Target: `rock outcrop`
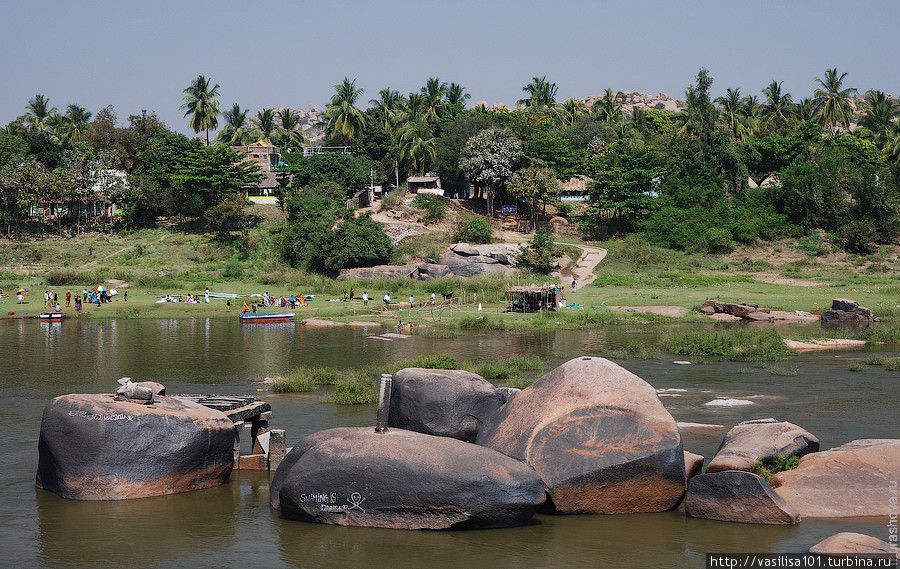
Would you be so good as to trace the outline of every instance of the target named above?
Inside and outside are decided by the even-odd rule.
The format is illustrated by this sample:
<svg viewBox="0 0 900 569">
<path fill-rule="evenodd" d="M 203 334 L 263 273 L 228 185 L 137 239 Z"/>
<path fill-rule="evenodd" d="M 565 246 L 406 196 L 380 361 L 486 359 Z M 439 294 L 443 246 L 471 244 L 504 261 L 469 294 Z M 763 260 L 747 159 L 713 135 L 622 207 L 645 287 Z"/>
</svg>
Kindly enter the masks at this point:
<svg viewBox="0 0 900 569">
<path fill-rule="evenodd" d="M 67 498 L 87 500 L 114 500 L 171 494 L 215 486 L 226 482 L 233 468 L 234 424 L 222 413 L 199 404 L 159 395 L 151 406 L 110 394 L 73 394 L 54 398 L 43 411 L 39 443 L 39 460 L 36 482 L 37 486 Z"/>
<path fill-rule="evenodd" d="M 886 516 L 890 514 L 891 507 L 885 493 L 891 482 L 900 479 L 900 439 L 860 439 L 826 451 L 809 454 L 802 458 L 797 468 L 776 474 L 772 479 L 772 484 L 780 496 L 803 517 L 837 517 Z"/>
<path fill-rule="evenodd" d="M 729 470 L 741 470 L 750 471 L 758 460 L 769 464 L 779 456 L 802 456 L 819 450 L 819 440 L 809 432 L 794 424 L 769 418 L 742 422 L 729 430 L 719 448 L 707 468 L 707 473 Z"/>
<path fill-rule="evenodd" d="M 433 260 L 417 264 L 399 265 L 382 265 L 371 267 L 345 269 L 341 271 L 338 280 L 357 279 L 371 279 L 380 277 L 393 278 L 408 278 L 419 280 L 451 276 L 468 277 L 491 273 L 510 274 L 515 273 L 514 260 L 519 251 L 519 246 L 514 244 L 497 244 L 475 245 L 463 243 L 452 244 L 434 263 Z"/>
<path fill-rule="evenodd" d="M 832 305 L 831 309 L 822 313 L 822 323 L 870 323 L 875 321 L 874 313 L 869 309 L 861 306 L 855 301 L 847 299 L 833 299 Z"/>
<path fill-rule="evenodd" d="M 685 504 L 685 513 L 691 517 L 723 521 L 759 524 L 792 524 L 800 520 L 798 516 L 772 489 L 766 480 L 755 474 L 742 471 L 725 471 L 712 474 L 701 474 L 690 479 Z"/>
<path fill-rule="evenodd" d="M 405 368 L 393 375 L 389 421 L 389 426 L 439 436 L 451 437 L 466 441 L 474 441 L 482 423 L 495 413 L 505 401 L 490 382 L 478 375 L 467 371 L 414 368 Z"/>
<path fill-rule="evenodd" d="M 483 426 L 476 442 L 532 465 L 546 485 L 555 510 L 561 513 L 612 513 L 665 511 L 676 507 L 685 492 L 685 468 L 681 437 L 675 421 L 661 403 L 653 387 L 617 364 L 599 357 L 580 357 L 572 360 L 551 371 L 511 399 Z"/>
<path fill-rule="evenodd" d="M 900 553 L 888 543 L 877 538 L 863 534 L 848 532 L 841 532 L 825 539 L 809 548 L 809 553 L 831 557 L 860 556 L 887 556 L 894 555 L 895 559 L 900 559 Z"/>
<path fill-rule="evenodd" d="M 774 317 L 770 313 L 769 309 L 761 308 L 756 304 L 749 303 L 727 302 L 711 299 L 706 301 L 700 310 L 703 313 L 711 316 L 715 314 L 725 314 L 748 321 L 769 322 L 773 321 Z"/>
<path fill-rule="evenodd" d="M 367 427 L 331 429 L 314 434 L 297 444 L 279 466 L 270 488 L 271 502 L 286 518 L 339 525 L 379 527 L 401 529 L 454 529 L 516 526 L 526 523 L 545 498 L 544 485 L 532 468 L 492 450 L 453 439 L 394 429 L 379 434 Z"/>
<path fill-rule="evenodd" d="M 701 474 L 701 473 L 705 458 L 701 455 L 693 453 L 688 451 L 684 451 L 685 471 L 686 481 L 688 481 L 695 476 Z"/>
</svg>

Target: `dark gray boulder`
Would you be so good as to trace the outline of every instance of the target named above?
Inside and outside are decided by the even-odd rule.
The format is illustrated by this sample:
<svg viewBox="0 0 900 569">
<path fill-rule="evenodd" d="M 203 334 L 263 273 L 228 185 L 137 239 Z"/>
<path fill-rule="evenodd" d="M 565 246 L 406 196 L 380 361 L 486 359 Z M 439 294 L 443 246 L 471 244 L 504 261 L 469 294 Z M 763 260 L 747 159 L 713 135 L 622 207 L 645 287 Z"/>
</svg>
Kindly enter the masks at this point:
<svg viewBox="0 0 900 569">
<path fill-rule="evenodd" d="M 800 457 L 819 450 L 819 440 L 813 434 L 792 423 L 768 418 L 742 422 L 728 431 L 715 456 L 707 467 L 707 472 L 712 473 L 727 470 L 752 470 L 754 465 L 758 460 L 769 464 L 778 456 L 795 456 Z"/>
<path fill-rule="evenodd" d="M 760 476 L 749 472 L 733 470 L 695 476 L 690 479 L 685 504 L 685 511 L 688 516 L 699 518 L 723 521 L 759 524 L 792 524 L 798 521 L 799 517 L 772 489 L 768 482 Z"/>
<path fill-rule="evenodd" d="M 545 499 L 543 483 L 534 471 L 523 464 L 494 451 L 447 437 L 439 437 L 398 429 L 376 434 L 372 427 L 331 429 L 314 434 L 295 446 L 278 468 L 270 488 L 271 503 L 287 518 L 328 524 L 406 529 L 455 529 L 517 526 L 527 523 Z"/>
<path fill-rule="evenodd" d="M 833 299 L 831 310 L 824 311 L 821 318 L 823 323 L 837 322 L 838 323 L 870 323 L 875 321 L 873 312 L 868 308 L 859 305 L 858 302 L 848 299 L 840 299 Z"/>
<path fill-rule="evenodd" d="M 491 383 L 478 375 L 467 371 L 414 368 L 404 368 L 393 375 L 389 420 L 390 426 L 438 436 L 450 437 L 473 442 L 484 421 L 496 412 L 502 405 L 504 400 Z"/>
<path fill-rule="evenodd" d="M 675 508 L 685 493 L 685 466 L 681 437 L 676 422 L 661 403 L 654 388 L 617 364 L 599 357 L 580 357 L 559 366 L 516 395 L 484 424 L 477 437 L 477 442 L 531 465 L 545 482 L 555 510 L 561 513 L 618 513 L 663 511 Z"/>
<path fill-rule="evenodd" d="M 39 460 L 36 481 L 37 486 L 67 498 L 87 500 L 113 500 L 163 495 L 216 486 L 226 482 L 233 468 L 234 424 L 223 413 L 194 403 L 159 395 L 151 405 L 143 404 L 110 394 L 73 394 L 54 398 L 43 411 L 39 443 Z"/>
</svg>

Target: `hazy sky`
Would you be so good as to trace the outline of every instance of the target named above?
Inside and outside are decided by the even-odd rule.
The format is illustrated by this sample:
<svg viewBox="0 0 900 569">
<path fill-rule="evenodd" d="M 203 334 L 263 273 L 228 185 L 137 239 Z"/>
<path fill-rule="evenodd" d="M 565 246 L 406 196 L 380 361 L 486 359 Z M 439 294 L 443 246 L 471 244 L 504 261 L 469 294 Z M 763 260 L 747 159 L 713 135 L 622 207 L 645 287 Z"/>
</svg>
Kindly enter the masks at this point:
<svg viewBox="0 0 900 569">
<path fill-rule="evenodd" d="M 545 74 L 559 85 L 560 98 L 601 94 L 603 89 L 661 91 L 680 98 L 699 66 L 711 69 L 716 94 L 734 85 L 756 94 L 774 77 L 797 97 L 811 94 L 814 78 L 833 65 L 849 73 L 848 82 L 862 91 L 875 87 L 900 95 L 900 0 L 755 2 L 751 0 L 705 2 L 675 1 L 434 1 L 257 1 L 74 1 L 0 0 L 0 124 L 16 118 L 34 93 L 43 93 L 61 110 L 74 101 L 93 111 L 111 103 L 123 118 L 142 109 L 155 110 L 172 128 L 187 130 L 179 108 L 182 89 L 201 72 L 220 84 L 223 109 L 235 101 L 246 107 L 324 105 L 334 85 L 346 75 L 357 78 L 365 102 L 386 85 L 404 92 L 419 88 L 430 75 L 464 84 L 475 100 L 514 103 L 531 76 Z"/>
</svg>

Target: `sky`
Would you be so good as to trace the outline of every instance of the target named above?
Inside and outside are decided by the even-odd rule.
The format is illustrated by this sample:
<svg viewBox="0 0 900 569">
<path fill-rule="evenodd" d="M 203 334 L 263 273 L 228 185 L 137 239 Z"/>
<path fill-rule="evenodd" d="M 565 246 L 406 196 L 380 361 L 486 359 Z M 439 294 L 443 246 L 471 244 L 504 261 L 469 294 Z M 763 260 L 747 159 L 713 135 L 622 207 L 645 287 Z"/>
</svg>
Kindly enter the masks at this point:
<svg viewBox="0 0 900 569">
<path fill-rule="evenodd" d="M 668 94 L 679 99 L 699 68 L 707 67 L 714 78 L 714 95 L 732 86 L 754 95 L 775 78 L 798 99 L 811 95 L 816 77 L 832 66 L 849 73 L 847 83 L 863 92 L 872 87 L 900 95 L 900 1 L 715 1 L 497 1 L 493 0 L 265 1 L 80 1 L 0 0 L 0 125 L 13 120 L 36 93 L 44 94 L 62 111 L 68 103 L 79 103 L 93 112 L 111 103 L 122 120 L 144 109 L 155 111 L 172 128 L 186 133 L 187 123 L 179 109 L 182 89 L 200 73 L 220 84 L 222 109 L 236 102 L 255 111 L 263 107 L 324 107 L 335 85 L 347 75 L 364 88 L 363 103 L 387 85 L 404 93 L 417 89 L 431 76 L 464 84 L 474 101 L 515 103 L 531 76 L 544 75 L 559 86 L 559 100 L 601 94 L 605 88 Z"/>
</svg>

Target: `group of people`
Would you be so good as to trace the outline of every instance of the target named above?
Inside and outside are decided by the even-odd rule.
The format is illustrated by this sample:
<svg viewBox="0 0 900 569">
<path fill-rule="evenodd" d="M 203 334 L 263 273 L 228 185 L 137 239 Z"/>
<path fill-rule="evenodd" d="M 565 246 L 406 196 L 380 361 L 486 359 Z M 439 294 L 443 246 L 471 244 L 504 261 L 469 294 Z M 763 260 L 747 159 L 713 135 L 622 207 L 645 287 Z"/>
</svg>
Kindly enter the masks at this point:
<svg viewBox="0 0 900 569">
<path fill-rule="evenodd" d="M 276 307 L 296 309 L 299 306 L 307 306 L 307 297 L 302 293 L 294 295 L 293 293 L 288 296 L 273 297 L 267 292 L 263 294 L 261 305 L 264 307 Z"/>
</svg>

